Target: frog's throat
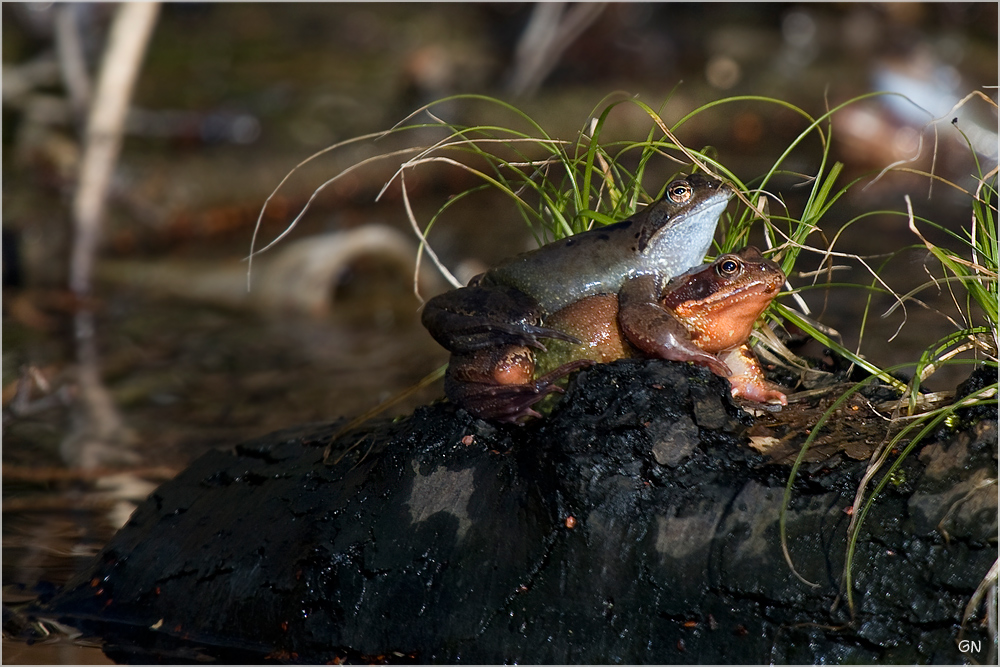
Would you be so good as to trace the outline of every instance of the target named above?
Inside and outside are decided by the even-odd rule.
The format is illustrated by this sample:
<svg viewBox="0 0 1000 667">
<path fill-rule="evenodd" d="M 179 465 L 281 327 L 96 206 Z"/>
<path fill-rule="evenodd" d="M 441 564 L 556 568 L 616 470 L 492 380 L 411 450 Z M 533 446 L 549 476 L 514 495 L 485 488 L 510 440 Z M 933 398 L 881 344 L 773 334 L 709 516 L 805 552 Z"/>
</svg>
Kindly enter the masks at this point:
<svg viewBox="0 0 1000 667">
<path fill-rule="evenodd" d="M 642 252 L 646 259 L 647 266 L 655 266 L 658 271 L 670 277 L 677 276 L 702 263 L 712 243 L 719 218 L 728 204 L 732 192 L 716 195 L 682 217 L 666 225 L 656 232 Z"/>
</svg>

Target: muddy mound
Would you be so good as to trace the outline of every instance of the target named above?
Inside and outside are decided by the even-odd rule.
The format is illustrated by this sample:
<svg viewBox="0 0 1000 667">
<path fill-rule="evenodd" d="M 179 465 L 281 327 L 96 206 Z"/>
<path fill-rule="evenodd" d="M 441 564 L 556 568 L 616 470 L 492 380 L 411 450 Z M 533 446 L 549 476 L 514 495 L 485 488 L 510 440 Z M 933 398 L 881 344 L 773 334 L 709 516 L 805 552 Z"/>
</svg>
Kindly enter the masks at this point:
<svg viewBox="0 0 1000 667">
<path fill-rule="evenodd" d="M 870 510 L 856 556 L 854 617 L 840 598 L 849 505 L 866 464 L 839 451 L 799 472 L 786 518 L 789 550 L 803 581 L 793 574 L 782 555 L 778 521 L 789 469 L 747 446 L 752 419 L 730 400 L 726 382 L 697 367 L 660 361 L 622 361 L 581 371 L 550 417 L 525 426 L 488 424 L 444 402 L 421 408 L 405 419 L 367 425 L 330 443 L 335 426 L 306 426 L 208 454 L 150 496 L 90 567 L 39 611 L 104 639 L 106 652 L 116 660 L 137 662 L 186 660 L 326 662 L 336 660 L 406 662 L 706 663 L 955 662 L 988 656 L 960 654 L 957 644 L 964 607 L 996 557 L 996 490 L 975 482 L 997 478 L 996 421 L 984 421 L 946 442 L 928 443 Z M 986 640 L 979 623 L 969 623 L 962 638 Z"/>
</svg>

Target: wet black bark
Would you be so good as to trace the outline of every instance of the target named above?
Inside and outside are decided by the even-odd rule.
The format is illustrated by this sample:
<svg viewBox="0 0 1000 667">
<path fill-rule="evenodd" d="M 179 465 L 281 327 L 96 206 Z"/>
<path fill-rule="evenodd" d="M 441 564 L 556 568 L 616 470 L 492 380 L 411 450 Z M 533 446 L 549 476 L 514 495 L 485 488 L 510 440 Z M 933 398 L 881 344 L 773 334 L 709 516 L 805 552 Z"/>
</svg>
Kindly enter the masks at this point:
<svg viewBox="0 0 1000 667">
<path fill-rule="evenodd" d="M 551 417 L 523 427 L 490 425 L 444 403 L 420 408 L 410 417 L 349 434 L 337 446 L 356 445 L 337 464 L 322 461 L 333 427 L 302 427 L 207 455 L 154 493 L 92 564 L 42 610 L 105 639 L 107 653 L 117 660 L 328 661 L 338 659 L 437 662 L 681 663 L 950 662 L 987 659 L 988 640 L 978 621 L 968 624 L 961 637 L 984 641 L 981 655 L 961 654 L 956 646 L 963 608 L 997 556 L 996 421 L 984 421 L 945 444 L 931 444 L 909 459 L 896 485 L 890 484 L 869 513 L 855 559 L 856 607 L 854 619 L 839 596 L 849 507 L 865 464 L 839 456 L 798 475 L 787 518 L 788 544 L 797 569 L 815 588 L 797 579 L 783 560 L 777 523 L 789 468 L 772 464 L 747 446 L 744 432 L 752 420 L 729 401 L 726 382 L 696 367 L 663 362 L 624 361 L 583 371 Z"/>
</svg>

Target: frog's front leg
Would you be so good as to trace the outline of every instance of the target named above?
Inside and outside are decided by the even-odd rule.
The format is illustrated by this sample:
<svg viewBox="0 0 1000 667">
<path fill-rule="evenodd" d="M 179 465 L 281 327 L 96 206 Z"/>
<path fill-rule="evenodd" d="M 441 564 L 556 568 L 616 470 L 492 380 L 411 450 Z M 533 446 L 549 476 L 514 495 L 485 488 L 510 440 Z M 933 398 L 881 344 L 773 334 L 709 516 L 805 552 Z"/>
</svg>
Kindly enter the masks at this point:
<svg viewBox="0 0 1000 667">
<path fill-rule="evenodd" d="M 504 422 L 515 422 L 524 417 L 537 417 L 541 415 L 531 407 L 550 393 L 563 391 L 553 383 L 573 371 L 593 364 L 591 360 L 579 360 L 568 363 L 539 378 L 534 379 L 535 363 L 531 350 L 525 345 L 507 345 L 482 349 L 471 352 L 452 355 L 445 379 L 445 395 L 454 403 L 461 406 L 477 417 Z"/>
<path fill-rule="evenodd" d="M 631 344 L 650 356 L 676 361 L 689 361 L 706 366 L 714 373 L 727 378 L 732 374 L 726 364 L 715 356 L 704 351 L 695 344 L 683 322 L 659 303 L 663 290 L 663 282 L 656 275 L 640 275 L 627 280 L 622 287 L 618 296 L 619 306 L 618 321 L 624 335 Z"/>
<path fill-rule="evenodd" d="M 515 288 L 496 285 L 485 286 L 475 285 L 440 294 L 425 303 L 421 321 L 438 343 L 453 353 L 465 353 L 487 348 L 507 345 L 532 347 L 545 350 L 539 338 L 553 338 L 579 343 L 576 338 L 556 330 L 540 326 L 543 314 L 536 300 Z"/>
<path fill-rule="evenodd" d="M 747 343 L 723 354 L 724 361 L 734 373 L 730 378 L 732 395 L 736 397 L 743 397 L 759 403 L 771 403 L 776 401 L 782 405 L 788 405 L 787 397 L 777 388 L 766 381 L 758 361 Z"/>
</svg>

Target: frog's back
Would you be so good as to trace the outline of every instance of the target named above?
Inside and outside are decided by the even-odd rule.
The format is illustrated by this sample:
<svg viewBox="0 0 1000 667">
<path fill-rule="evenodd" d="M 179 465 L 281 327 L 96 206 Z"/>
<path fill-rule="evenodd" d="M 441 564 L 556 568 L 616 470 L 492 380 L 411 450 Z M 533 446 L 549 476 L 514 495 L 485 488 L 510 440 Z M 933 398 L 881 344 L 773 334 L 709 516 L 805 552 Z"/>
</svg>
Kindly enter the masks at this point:
<svg viewBox="0 0 1000 667">
<path fill-rule="evenodd" d="M 617 293 L 626 280 L 635 275 L 654 273 L 666 280 L 677 275 L 701 262 L 710 246 L 718 220 L 733 192 L 729 186 L 705 176 L 693 175 L 673 181 L 666 189 L 667 194 L 656 203 L 624 221 L 578 234 L 508 260 L 486 273 L 482 280 L 483 284 L 496 284 L 514 287 L 536 300 L 544 313 L 552 313 L 580 299 L 598 294 Z"/>
<path fill-rule="evenodd" d="M 633 218 L 615 224 L 583 232 L 511 258 L 488 271 L 483 282 L 513 286 L 536 299 L 543 310 L 550 313 L 587 296 L 606 293 L 617 293 L 627 276 L 641 269 L 642 259 L 638 246 L 640 225 Z"/>
</svg>

